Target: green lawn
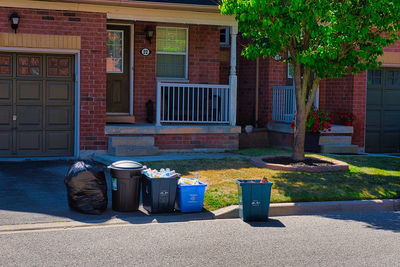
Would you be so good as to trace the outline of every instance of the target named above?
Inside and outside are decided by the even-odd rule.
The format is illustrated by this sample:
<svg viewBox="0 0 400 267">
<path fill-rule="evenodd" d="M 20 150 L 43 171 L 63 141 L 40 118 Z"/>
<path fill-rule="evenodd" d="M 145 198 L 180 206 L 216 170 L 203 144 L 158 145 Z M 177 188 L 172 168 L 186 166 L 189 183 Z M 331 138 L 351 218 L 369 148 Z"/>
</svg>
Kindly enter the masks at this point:
<svg viewBox="0 0 400 267">
<path fill-rule="evenodd" d="M 213 210 L 237 203 L 237 190 L 236 179 L 257 179 L 267 176 L 274 184 L 272 188 L 271 202 L 312 201 L 345 200 L 400 198 L 400 158 L 381 157 L 335 156 L 334 158 L 347 162 L 350 166 L 349 172 L 317 173 L 306 173 L 277 171 L 255 167 L 251 165 L 248 158 L 233 158 L 217 160 L 188 160 L 153 162 L 146 162 L 147 166 L 158 169 L 168 167 L 176 170 L 186 177 L 194 177 L 195 172 L 199 173 L 200 181 L 208 184 L 206 192 L 204 205 L 206 209 Z M 268 149 L 248 149 L 235 152 L 245 155 L 256 156 L 270 154 L 283 155 L 291 152 Z"/>
</svg>

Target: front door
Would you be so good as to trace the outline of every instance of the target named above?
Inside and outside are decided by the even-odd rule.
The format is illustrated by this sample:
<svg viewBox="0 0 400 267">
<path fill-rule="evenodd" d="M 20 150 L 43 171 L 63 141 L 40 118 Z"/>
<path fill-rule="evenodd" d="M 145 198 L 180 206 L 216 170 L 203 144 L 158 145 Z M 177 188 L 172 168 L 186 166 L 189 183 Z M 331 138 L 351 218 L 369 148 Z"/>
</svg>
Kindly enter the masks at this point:
<svg viewBox="0 0 400 267">
<path fill-rule="evenodd" d="M 130 114 L 130 37 L 130 26 L 126 26 L 108 25 L 107 30 L 107 56 L 106 60 L 107 70 L 107 101 L 106 110 L 108 114 Z"/>
</svg>

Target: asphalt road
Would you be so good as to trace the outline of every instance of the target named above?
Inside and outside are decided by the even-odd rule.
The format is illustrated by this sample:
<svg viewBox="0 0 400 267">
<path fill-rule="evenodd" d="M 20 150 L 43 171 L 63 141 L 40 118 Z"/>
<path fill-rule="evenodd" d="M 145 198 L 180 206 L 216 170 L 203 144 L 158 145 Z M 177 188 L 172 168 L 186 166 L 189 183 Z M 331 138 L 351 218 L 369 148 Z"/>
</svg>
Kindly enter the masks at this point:
<svg viewBox="0 0 400 267">
<path fill-rule="evenodd" d="M 340 213 L 316 216 L 297 216 L 275 217 L 266 223 L 244 223 L 240 219 L 218 220 L 208 220 L 188 222 L 135 224 L 121 226 L 93 227 L 88 228 L 5 233 L 0 234 L 0 266 L 182 266 L 400 266 L 400 212 L 366 212 L 356 214 L 352 213 Z"/>
</svg>

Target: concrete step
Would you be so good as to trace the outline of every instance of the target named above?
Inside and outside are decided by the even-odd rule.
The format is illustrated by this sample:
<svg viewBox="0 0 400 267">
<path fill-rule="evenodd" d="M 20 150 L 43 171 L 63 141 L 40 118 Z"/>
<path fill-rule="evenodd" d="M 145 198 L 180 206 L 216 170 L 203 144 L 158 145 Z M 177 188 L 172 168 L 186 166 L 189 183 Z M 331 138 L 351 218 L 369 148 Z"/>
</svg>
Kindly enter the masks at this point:
<svg viewBox="0 0 400 267">
<path fill-rule="evenodd" d="M 108 138 L 109 146 L 109 147 L 126 146 L 154 146 L 154 137 L 152 136 L 111 136 Z"/>
<path fill-rule="evenodd" d="M 116 146 L 118 147 L 109 148 L 109 154 L 115 156 L 122 156 L 120 157 L 129 156 L 147 156 L 156 155 L 160 154 L 158 147 L 152 146 Z"/>
<path fill-rule="evenodd" d="M 319 140 L 319 144 L 322 145 L 326 145 L 330 144 L 331 145 L 351 145 L 352 137 L 350 136 L 327 136 L 321 135 Z"/>
<path fill-rule="evenodd" d="M 324 133 L 335 134 L 353 134 L 354 131 L 353 126 L 334 125 L 333 126 L 332 124 L 330 131 L 326 130 L 325 129 Z"/>
<path fill-rule="evenodd" d="M 340 144 L 342 145 L 330 144 L 324 144 L 326 145 L 321 145 L 321 153 L 329 153 L 336 154 L 334 153 L 345 154 L 357 154 L 359 151 L 359 147 L 356 145 Z"/>
</svg>

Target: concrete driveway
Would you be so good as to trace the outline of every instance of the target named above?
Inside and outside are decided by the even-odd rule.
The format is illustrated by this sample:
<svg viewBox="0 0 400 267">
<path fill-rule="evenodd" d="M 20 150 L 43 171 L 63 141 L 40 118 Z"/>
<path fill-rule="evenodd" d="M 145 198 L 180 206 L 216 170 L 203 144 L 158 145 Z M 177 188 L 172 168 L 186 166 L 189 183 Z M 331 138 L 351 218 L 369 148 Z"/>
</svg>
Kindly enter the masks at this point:
<svg viewBox="0 0 400 267">
<path fill-rule="evenodd" d="M 12 162 L 0 162 L 0 225 L 7 225 L 54 222 L 76 221 L 96 223 L 101 223 L 109 220 L 113 218 L 119 218 L 134 223 L 145 223 L 152 222 L 156 217 L 158 221 L 184 221 L 200 219 L 212 219 L 212 214 L 205 212 L 198 214 L 183 214 L 179 213 L 169 214 L 163 214 L 154 216 L 146 213 L 142 208 L 137 212 L 129 212 L 125 213 L 115 212 L 111 209 L 111 202 L 110 179 L 107 171 L 108 194 L 109 202 L 107 211 L 101 215 L 91 215 L 83 214 L 70 210 L 68 206 L 66 189 L 64 183 L 65 176 L 69 167 L 73 162 L 64 160 L 62 161 L 34 161 Z"/>
</svg>

